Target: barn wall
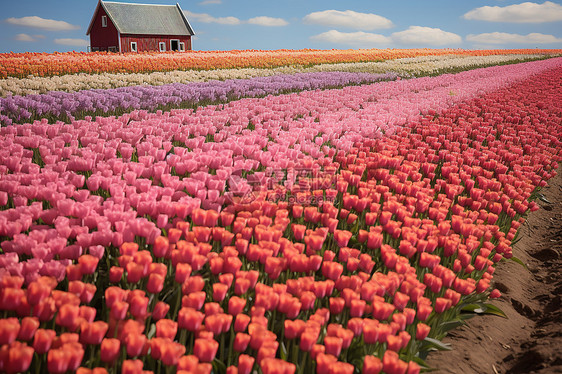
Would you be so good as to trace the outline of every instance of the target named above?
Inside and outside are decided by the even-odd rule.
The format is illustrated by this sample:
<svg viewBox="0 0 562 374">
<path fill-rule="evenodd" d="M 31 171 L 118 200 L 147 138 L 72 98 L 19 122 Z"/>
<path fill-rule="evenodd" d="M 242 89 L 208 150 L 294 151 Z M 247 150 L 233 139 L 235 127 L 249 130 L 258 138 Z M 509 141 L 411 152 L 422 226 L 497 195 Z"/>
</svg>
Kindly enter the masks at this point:
<svg viewBox="0 0 562 374">
<path fill-rule="evenodd" d="M 153 36 L 139 35 L 134 35 L 129 34 L 125 35 L 121 35 L 121 52 L 131 52 L 130 47 L 130 42 L 137 42 L 137 49 L 139 52 L 146 51 L 159 51 L 159 42 L 166 42 L 166 51 L 171 51 L 171 46 L 170 39 L 177 39 L 185 44 L 186 51 L 192 49 L 191 42 L 191 36 L 171 36 L 167 35 L 165 36 L 157 35 Z"/>
<path fill-rule="evenodd" d="M 102 23 L 101 19 L 103 15 L 107 16 L 107 15 L 103 7 L 99 6 L 98 11 L 95 17 L 94 22 L 90 31 L 90 45 L 93 49 L 98 48 L 101 50 L 107 50 L 111 47 L 116 47 L 117 52 L 119 48 L 119 43 L 118 32 L 115 26 L 112 22 L 108 15 L 107 19 L 107 27 L 102 27 Z"/>
</svg>

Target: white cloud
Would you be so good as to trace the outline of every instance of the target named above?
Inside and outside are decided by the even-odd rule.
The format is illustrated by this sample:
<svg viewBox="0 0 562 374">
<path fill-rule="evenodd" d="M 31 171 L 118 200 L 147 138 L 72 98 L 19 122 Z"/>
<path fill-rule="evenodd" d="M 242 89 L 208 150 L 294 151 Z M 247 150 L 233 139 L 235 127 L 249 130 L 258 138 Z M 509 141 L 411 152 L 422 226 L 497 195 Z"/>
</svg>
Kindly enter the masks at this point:
<svg viewBox="0 0 562 374">
<path fill-rule="evenodd" d="M 19 41 L 28 42 L 33 42 L 38 40 L 32 36 L 28 34 L 22 33 L 15 35 L 15 40 Z"/>
<path fill-rule="evenodd" d="M 317 24 L 332 27 L 345 27 L 360 30 L 370 30 L 390 28 L 394 25 L 389 19 L 372 13 L 361 13 L 350 10 L 343 11 L 333 10 L 326 10 L 324 11 L 314 12 L 309 14 L 304 17 L 303 22 L 310 24 Z"/>
<path fill-rule="evenodd" d="M 379 47 L 391 43 L 391 41 L 388 37 L 378 34 L 362 32 L 362 31 L 346 33 L 335 30 L 331 30 L 311 37 L 309 38 L 313 41 L 325 43 L 343 44 L 356 47 L 369 48 Z"/>
<path fill-rule="evenodd" d="M 462 16 L 468 20 L 477 20 L 495 22 L 524 23 L 540 23 L 562 21 L 562 5 L 547 1 L 542 4 L 527 2 L 502 7 L 498 6 L 485 6 L 473 9 Z"/>
<path fill-rule="evenodd" d="M 208 14 L 204 13 L 196 13 L 188 11 L 184 11 L 187 17 L 188 17 L 203 23 L 215 23 L 227 25 L 238 25 L 242 23 L 238 18 L 230 16 L 226 17 L 214 17 Z"/>
<path fill-rule="evenodd" d="M 247 21 L 250 24 L 273 27 L 278 26 L 284 26 L 288 25 L 288 22 L 281 18 L 277 18 L 265 16 L 261 16 L 257 17 L 251 18 Z"/>
<path fill-rule="evenodd" d="M 57 44 L 71 46 L 80 47 L 84 47 L 89 45 L 89 41 L 85 40 L 86 39 L 70 38 L 62 38 L 58 39 L 54 39 L 54 42 Z"/>
<path fill-rule="evenodd" d="M 379 47 L 382 45 L 397 44 L 427 46 L 427 45 L 436 46 L 454 45 L 462 42 L 462 38 L 459 35 L 441 30 L 442 29 L 417 26 L 411 26 L 406 30 L 393 33 L 389 36 L 379 34 L 363 32 L 342 32 L 333 30 L 309 37 L 313 41 L 325 43 L 344 44 L 356 47 L 368 48 Z"/>
<path fill-rule="evenodd" d="M 217 4 L 221 4 L 222 2 L 222 0 L 205 0 L 201 2 L 200 1 L 199 5 L 206 5 Z"/>
<path fill-rule="evenodd" d="M 437 46 L 441 46 L 458 44 L 462 42 L 462 38 L 458 35 L 453 33 L 444 31 L 438 28 L 434 28 L 418 26 L 411 26 L 406 30 L 394 33 L 390 36 L 394 42 L 400 44 L 426 46 L 426 45 Z"/>
<path fill-rule="evenodd" d="M 260 16 L 252 18 L 246 21 L 237 18 L 232 16 L 224 17 L 215 17 L 210 15 L 206 13 L 196 13 L 188 11 L 183 11 L 187 17 L 203 23 L 216 23 L 226 25 L 238 25 L 246 23 L 251 24 L 263 26 L 284 26 L 288 25 L 288 22 L 281 18 L 277 18 L 265 16 Z"/>
<path fill-rule="evenodd" d="M 80 26 L 70 24 L 64 21 L 59 21 L 50 19 L 46 19 L 36 16 L 26 16 L 28 17 L 14 18 L 7 18 L 5 21 L 10 24 L 27 27 L 37 28 L 46 30 L 55 31 L 75 30 L 80 29 Z"/>
<path fill-rule="evenodd" d="M 562 43 L 562 38 L 558 38 L 552 35 L 537 33 L 532 33 L 525 35 L 496 32 L 491 33 L 473 34 L 467 35 L 466 40 L 470 42 L 488 44 L 503 44 L 518 43 L 539 44 Z"/>
</svg>

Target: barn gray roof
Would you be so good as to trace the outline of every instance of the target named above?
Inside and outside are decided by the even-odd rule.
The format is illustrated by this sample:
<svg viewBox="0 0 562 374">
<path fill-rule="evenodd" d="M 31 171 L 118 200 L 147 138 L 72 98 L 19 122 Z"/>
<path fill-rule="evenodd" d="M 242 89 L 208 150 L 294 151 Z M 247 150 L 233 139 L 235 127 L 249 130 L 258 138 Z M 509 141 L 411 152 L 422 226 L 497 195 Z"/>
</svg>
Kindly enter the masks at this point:
<svg viewBox="0 0 562 374">
<path fill-rule="evenodd" d="M 101 5 L 106 12 L 113 23 L 121 34 L 138 34 L 161 35 L 195 35 L 192 28 L 179 5 L 161 5 L 100 1 L 98 6 Z M 91 27 L 91 23 L 87 33 L 88 35 Z"/>
</svg>

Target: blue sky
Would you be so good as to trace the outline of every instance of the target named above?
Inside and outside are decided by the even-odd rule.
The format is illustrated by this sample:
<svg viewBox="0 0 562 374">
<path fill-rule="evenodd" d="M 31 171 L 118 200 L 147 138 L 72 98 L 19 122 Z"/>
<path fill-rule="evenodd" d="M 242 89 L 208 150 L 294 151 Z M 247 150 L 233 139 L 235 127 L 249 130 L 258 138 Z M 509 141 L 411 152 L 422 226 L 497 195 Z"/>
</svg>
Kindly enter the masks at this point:
<svg viewBox="0 0 562 374">
<path fill-rule="evenodd" d="M 350 0 L 344 1 L 318 0 L 140 0 L 136 2 L 159 4 L 173 4 L 177 1 L 186 13 L 196 34 L 193 44 L 195 50 L 267 49 L 398 48 L 427 47 L 432 48 L 562 48 L 562 5 L 561 1 L 529 2 L 505 0 L 383 0 Z M 0 52 L 44 52 L 85 51 L 90 39 L 85 34 L 98 0 L 19 0 L 3 2 L 0 6 Z"/>
</svg>

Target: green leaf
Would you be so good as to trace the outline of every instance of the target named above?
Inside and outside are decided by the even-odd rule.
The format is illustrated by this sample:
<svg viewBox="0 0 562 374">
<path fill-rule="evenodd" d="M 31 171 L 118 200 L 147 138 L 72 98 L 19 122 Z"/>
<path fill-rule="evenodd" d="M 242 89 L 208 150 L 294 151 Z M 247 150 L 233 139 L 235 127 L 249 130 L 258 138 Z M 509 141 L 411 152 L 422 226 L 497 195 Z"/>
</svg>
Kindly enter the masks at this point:
<svg viewBox="0 0 562 374">
<path fill-rule="evenodd" d="M 435 339 L 427 337 L 423 341 L 429 345 L 429 347 L 434 348 L 441 351 L 448 351 L 452 350 L 452 348 L 450 344 L 441 342 L 440 340 Z"/>
<path fill-rule="evenodd" d="M 216 373 L 222 373 L 226 372 L 226 365 L 221 361 L 216 358 L 212 361 L 212 363 L 213 371 Z"/>
<path fill-rule="evenodd" d="M 459 318 L 463 321 L 473 318 L 477 315 L 473 313 L 461 313 L 459 316 Z"/>
<path fill-rule="evenodd" d="M 547 199 L 542 193 L 537 193 L 537 195 L 539 199 L 540 200 L 548 204 L 552 204 L 552 202 Z"/>
<path fill-rule="evenodd" d="M 282 360 L 286 361 L 287 357 L 287 349 L 284 342 L 281 342 L 280 347 L 280 356 Z"/>
<path fill-rule="evenodd" d="M 442 332 L 447 332 L 461 326 L 465 324 L 464 320 L 456 319 L 455 320 L 447 321 L 443 322 L 440 326 L 439 324 L 439 330 L 444 331 Z"/>
<path fill-rule="evenodd" d="M 155 336 L 156 330 L 156 326 L 153 322 L 153 324 L 151 324 L 149 331 L 147 335 L 147 338 L 150 339 Z"/>
<path fill-rule="evenodd" d="M 526 264 L 520 259 L 514 256 L 509 259 L 509 260 L 513 261 L 518 264 L 519 264 L 525 268 L 525 269 L 529 271 L 529 270 Z"/>
<path fill-rule="evenodd" d="M 508 318 L 507 316 L 501 309 L 494 305 L 487 303 L 483 305 L 486 307 L 485 314 L 495 315 L 504 318 Z"/>
<path fill-rule="evenodd" d="M 412 360 L 413 361 L 419 365 L 421 369 L 421 372 L 430 372 L 438 370 L 438 369 L 430 367 L 422 358 L 415 356 L 417 357 L 413 357 Z"/>
<path fill-rule="evenodd" d="M 507 318 L 504 312 L 499 308 L 491 304 L 485 303 L 478 303 L 476 304 L 469 304 L 465 306 L 461 309 L 461 312 L 468 313 L 473 313 L 481 315 L 495 315 L 500 317 Z"/>
<path fill-rule="evenodd" d="M 481 308 L 481 304 L 473 303 L 475 304 L 468 304 L 464 306 L 461 308 L 461 312 L 479 313 L 475 311 Z"/>
</svg>

